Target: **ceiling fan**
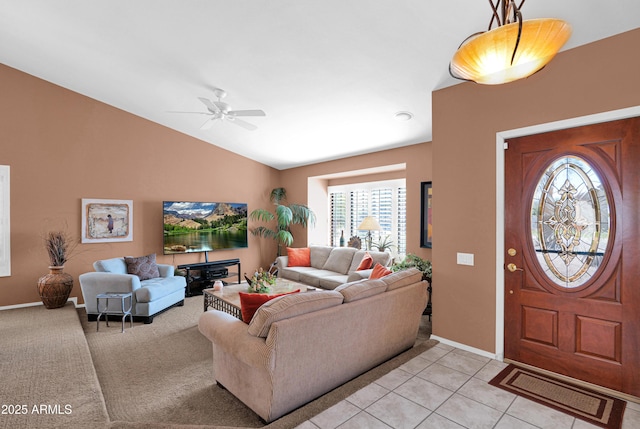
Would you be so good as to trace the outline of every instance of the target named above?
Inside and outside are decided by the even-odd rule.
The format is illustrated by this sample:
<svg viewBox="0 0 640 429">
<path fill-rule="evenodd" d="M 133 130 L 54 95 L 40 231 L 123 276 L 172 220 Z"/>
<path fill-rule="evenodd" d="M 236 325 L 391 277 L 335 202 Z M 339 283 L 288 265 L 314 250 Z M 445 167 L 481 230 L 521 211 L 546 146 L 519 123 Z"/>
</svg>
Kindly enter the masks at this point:
<svg viewBox="0 0 640 429">
<path fill-rule="evenodd" d="M 211 117 L 199 128 L 205 130 L 210 129 L 215 121 L 220 120 L 226 120 L 234 124 L 253 132 L 258 127 L 237 117 L 258 116 L 266 116 L 265 112 L 259 109 L 247 110 L 232 110 L 231 106 L 221 100 L 226 97 L 227 93 L 223 89 L 215 88 L 213 94 L 217 97 L 217 101 L 212 101 L 206 98 L 197 97 L 207 108 L 207 112 L 171 112 L 174 113 L 189 113 L 206 115 Z"/>
</svg>

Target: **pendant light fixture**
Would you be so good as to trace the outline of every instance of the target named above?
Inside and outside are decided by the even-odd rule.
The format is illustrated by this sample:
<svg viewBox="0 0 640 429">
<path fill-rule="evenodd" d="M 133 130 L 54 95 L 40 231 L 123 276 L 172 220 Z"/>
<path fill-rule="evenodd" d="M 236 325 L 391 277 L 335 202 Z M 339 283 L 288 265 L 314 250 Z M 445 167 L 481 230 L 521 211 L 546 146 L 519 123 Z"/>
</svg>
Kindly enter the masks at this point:
<svg viewBox="0 0 640 429">
<path fill-rule="evenodd" d="M 525 0 L 517 7 L 514 0 L 488 0 L 494 12 L 487 31 L 471 35 L 461 45 L 453 57 L 449 66 L 451 77 L 483 84 L 502 84 L 530 76 L 545 66 L 557 53 L 571 36 L 571 26 L 563 20 L 548 18 L 523 21 L 520 10 Z M 496 23 L 497 27 L 492 28 Z"/>
</svg>

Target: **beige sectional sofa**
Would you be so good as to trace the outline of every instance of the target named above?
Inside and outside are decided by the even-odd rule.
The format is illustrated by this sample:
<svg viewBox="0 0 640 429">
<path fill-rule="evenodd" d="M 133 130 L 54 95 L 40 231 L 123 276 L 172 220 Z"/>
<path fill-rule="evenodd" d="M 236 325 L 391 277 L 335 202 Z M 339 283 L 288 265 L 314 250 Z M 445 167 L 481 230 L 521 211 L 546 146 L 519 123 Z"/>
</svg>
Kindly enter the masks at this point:
<svg viewBox="0 0 640 429">
<path fill-rule="evenodd" d="M 342 285 L 332 290 L 291 294 L 279 297 L 262 305 L 248 324 L 224 312 L 213 310 L 204 313 L 199 320 L 199 331 L 213 343 L 213 364 L 215 381 L 238 398 L 267 422 L 274 420 L 384 362 L 414 345 L 427 299 L 427 284 L 421 280 L 423 274 L 414 268 L 391 274 L 380 279 L 359 281 Z"/>
<path fill-rule="evenodd" d="M 311 267 L 288 267 L 288 256 L 281 256 L 277 258 L 278 276 L 309 285 L 326 289 L 333 289 L 345 283 L 354 281 L 369 277 L 371 270 L 356 271 L 367 251 L 348 247 L 313 246 L 309 246 Z M 386 267 L 390 266 L 392 261 L 391 254 L 387 252 L 368 251 L 374 262 Z"/>
</svg>

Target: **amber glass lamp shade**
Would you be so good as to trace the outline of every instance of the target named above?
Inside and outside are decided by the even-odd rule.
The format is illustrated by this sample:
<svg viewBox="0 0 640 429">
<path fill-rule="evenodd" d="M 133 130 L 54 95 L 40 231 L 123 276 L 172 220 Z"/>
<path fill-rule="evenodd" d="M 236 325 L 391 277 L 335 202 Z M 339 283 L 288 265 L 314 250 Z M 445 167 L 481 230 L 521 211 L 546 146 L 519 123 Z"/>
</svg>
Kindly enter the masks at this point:
<svg viewBox="0 0 640 429">
<path fill-rule="evenodd" d="M 517 22 L 501 26 L 475 36 L 464 42 L 455 54 L 450 65 L 450 69 L 452 76 L 460 79 L 472 81 L 482 84 L 501 84 L 527 77 L 543 68 L 557 53 L 570 37 L 572 31 L 570 25 L 563 20 L 555 19 L 533 19 L 522 22 L 522 30 L 520 40 L 516 49 L 519 24 Z"/>
</svg>

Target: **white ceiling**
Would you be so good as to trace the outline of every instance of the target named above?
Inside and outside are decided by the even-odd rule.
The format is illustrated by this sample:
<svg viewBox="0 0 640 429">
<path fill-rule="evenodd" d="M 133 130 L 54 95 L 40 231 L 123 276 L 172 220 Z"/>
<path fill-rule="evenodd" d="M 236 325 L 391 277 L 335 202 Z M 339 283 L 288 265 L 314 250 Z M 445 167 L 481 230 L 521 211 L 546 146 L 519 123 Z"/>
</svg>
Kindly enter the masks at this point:
<svg viewBox="0 0 640 429">
<path fill-rule="evenodd" d="M 486 30 L 492 10 L 485 0 L 226 0 L 0 0 L 0 62 L 22 71 L 223 148 L 280 169 L 423 142 L 431 140 L 431 91 L 458 83 L 448 75 L 448 62 L 462 40 L 474 32 Z M 525 19 L 551 17 L 568 20 L 574 32 L 564 50 L 640 27 L 640 0 L 527 0 L 522 10 Z M 267 117 L 244 118 L 259 127 L 251 132 L 228 122 L 217 122 L 210 130 L 199 130 L 206 116 L 168 113 L 172 111 L 206 111 L 197 97 L 213 98 L 214 86 L 228 91 L 225 101 L 235 109 L 263 109 Z M 393 118 L 397 111 L 411 111 L 415 118 L 404 123 Z"/>
</svg>

